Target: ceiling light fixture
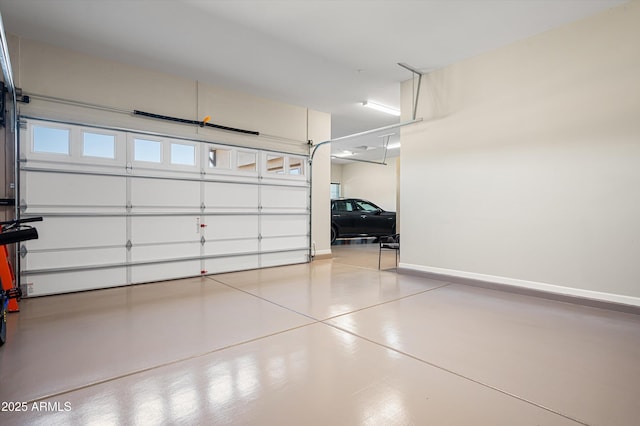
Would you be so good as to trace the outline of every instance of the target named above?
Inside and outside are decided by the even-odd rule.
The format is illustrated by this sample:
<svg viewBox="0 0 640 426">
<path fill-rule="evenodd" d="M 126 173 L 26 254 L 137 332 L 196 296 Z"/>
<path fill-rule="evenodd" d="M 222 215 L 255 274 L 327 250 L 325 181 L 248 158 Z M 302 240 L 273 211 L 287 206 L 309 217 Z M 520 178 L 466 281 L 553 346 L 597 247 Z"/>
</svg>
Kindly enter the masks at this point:
<svg viewBox="0 0 640 426">
<path fill-rule="evenodd" d="M 339 153 L 333 154 L 333 158 L 334 157 L 342 158 L 351 156 L 355 155 L 354 153 L 350 151 L 345 150 L 341 153 Z"/>
<path fill-rule="evenodd" d="M 400 112 L 399 110 L 394 108 L 369 101 L 364 101 L 362 104 L 363 106 L 374 109 L 378 111 L 384 112 L 388 114 L 396 116 L 400 116 Z"/>
<path fill-rule="evenodd" d="M 397 143 L 393 143 L 388 145 L 387 148 L 388 149 L 395 149 L 400 148 L 401 144 L 399 142 Z"/>
</svg>

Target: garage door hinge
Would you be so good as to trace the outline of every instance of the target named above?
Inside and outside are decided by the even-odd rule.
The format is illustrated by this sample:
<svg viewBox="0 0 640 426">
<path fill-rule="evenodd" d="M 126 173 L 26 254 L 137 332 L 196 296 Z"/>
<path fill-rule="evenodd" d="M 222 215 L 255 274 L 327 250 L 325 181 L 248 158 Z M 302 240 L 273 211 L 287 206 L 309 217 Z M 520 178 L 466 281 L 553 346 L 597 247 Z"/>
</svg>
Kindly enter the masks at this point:
<svg viewBox="0 0 640 426">
<path fill-rule="evenodd" d="M 127 250 L 131 250 L 132 246 L 132 244 L 131 240 L 128 240 L 126 244 L 126 246 Z"/>
<path fill-rule="evenodd" d="M 202 236 L 200 241 L 201 245 L 204 245 L 206 241 L 204 237 L 205 236 Z"/>
<path fill-rule="evenodd" d="M 203 211 L 207 208 L 206 207 L 204 203 L 201 203 L 200 209 Z"/>
<path fill-rule="evenodd" d="M 28 251 L 25 245 L 21 245 L 20 248 L 19 253 L 22 258 L 25 258 L 28 253 Z"/>
<path fill-rule="evenodd" d="M 129 212 L 131 212 L 132 208 L 133 208 L 131 203 L 129 203 L 124 207 L 126 207 L 126 211 Z"/>
<path fill-rule="evenodd" d="M 128 173 L 132 173 L 132 165 L 131 163 L 127 163 L 126 166 L 126 172 Z"/>
<path fill-rule="evenodd" d="M 258 239 L 260 242 L 263 238 L 261 234 L 258 235 Z"/>
</svg>

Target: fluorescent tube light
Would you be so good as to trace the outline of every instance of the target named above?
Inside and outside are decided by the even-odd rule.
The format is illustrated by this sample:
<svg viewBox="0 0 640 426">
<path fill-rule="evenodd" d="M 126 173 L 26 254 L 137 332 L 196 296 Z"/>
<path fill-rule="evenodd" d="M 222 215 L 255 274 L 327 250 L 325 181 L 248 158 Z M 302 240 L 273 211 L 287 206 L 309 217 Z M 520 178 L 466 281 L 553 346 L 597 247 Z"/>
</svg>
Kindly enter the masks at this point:
<svg viewBox="0 0 640 426">
<path fill-rule="evenodd" d="M 392 115 L 396 116 L 400 116 L 400 111 L 394 108 L 379 104 L 369 101 L 364 101 L 366 102 L 362 102 L 363 106 L 377 110 Z"/>
<path fill-rule="evenodd" d="M 397 143 L 393 143 L 388 145 L 387 148 L 388 149 L 395 149 L 400 148 L 401 144 L 399 142 Z"/>
</svg>

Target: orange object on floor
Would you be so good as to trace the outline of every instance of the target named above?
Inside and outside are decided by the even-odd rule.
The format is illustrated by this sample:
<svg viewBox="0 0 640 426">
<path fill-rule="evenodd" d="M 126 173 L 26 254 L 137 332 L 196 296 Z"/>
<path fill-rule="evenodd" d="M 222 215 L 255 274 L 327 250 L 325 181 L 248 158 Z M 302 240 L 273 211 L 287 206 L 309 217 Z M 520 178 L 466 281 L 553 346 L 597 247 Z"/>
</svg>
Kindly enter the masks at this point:
<svg viewBox="0 0 640 426">
<path fill-rule="evenodd" d="M 6 246 L 2 245 L 0 251 L 0 278 L 3 291 L 13 288 L 15 277 L 11 265 L 9 264 L 8 253 Z M 10 312 L 19 312 L 19 305 L 17 299 L 9 299 L 7 311 Z"/>
</svg>

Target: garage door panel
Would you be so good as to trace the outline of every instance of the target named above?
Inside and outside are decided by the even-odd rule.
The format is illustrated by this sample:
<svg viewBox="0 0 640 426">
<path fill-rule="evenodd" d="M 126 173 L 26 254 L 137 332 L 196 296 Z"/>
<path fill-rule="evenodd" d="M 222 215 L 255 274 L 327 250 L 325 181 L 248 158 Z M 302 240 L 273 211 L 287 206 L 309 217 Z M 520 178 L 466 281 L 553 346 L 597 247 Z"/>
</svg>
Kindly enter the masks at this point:
<svg viewBox="0 0 640 426">
<path fill-rule="evenodd" d="M 212 274 L 245 270 L 260 268 L 259 255 L 246 255 L 244 256 L 237 256 L 226 258 L 220 258 L 206 259 L 204 263 L 206 272 L 208 274 Z"/>
<path fill-rule="evenodd" d="M 74 267 L 87 267 L 118 264 L 125 264 L 126 260 L 126 249 L 124 246 L 120 248 L 89 248 L 81 250 L 67 250 L 40 252 L 29 252 L 23 261 L 22 267 L 29 270 L 52 269 Z"/>
<path fill-rule="evenodd" d="M 265 238 L 261 241 L 262 246 L 262 250 L 267 251 L 279 250 L 300 249 L 305 249 L 308 245 L 308 236 L 295 236 L 293 237 L 287 237 Z"/>
<path fill-rule="evenodd" d="M 268 267 L 308 262 L 308 250 L 300 250 L 300 251 L 277 253 L 266 253 L 261 255 L 261 267 Z"/>
<path fill-rule="evenodd" d="M 22 277 L 22 284 L 27 286 L 28 290 L 29 296 L 38 296 L 67 293 L 71 292 L 113 287 L 121 286 L 127 284 L 127 275 L 125 266 L 118 268 L 114 268 L 102 269 L 98 271 L 78 271 L 59 273 L 28 275 Z"/>
<path fill-rule="evenodd" d="M 214 255 L 219 255 L 240 254 L 250 252 L 258 252 L 259 248 L 259 243 L 257 239 L 253 240 L 240 240 L 218 241 L 207 241 L 205 245 L 205 256 Z"/>
<path fill-rule="evenodd" d="M 122 245 L 123 249 L 126 244 L 126 217 L 59 217 L 51 216 L 40 222 L 34 223 L 39 235 L 38 239 L 28 241 L 23 243 L 29 250 L 58 249 Z"/>
<path fill-rule="evenodd" d="M 200 216 L 153 216 L 131 217 L 131 240 L 134 246 L 138 244 L 175 242 L 195 241 L 199 241 L 201 229 L 200 226 Z"/>
<path fill-rule="evenodd" d="M 182 208 L 186 209 L 191 208 L 200 209 L 200 182 L 163 179 L 136 178 L 131 180 L 131 204 L 133 208 L 158 207 Z"/>
<path fill-rule="evenodd" d="M 163 261 L 169 261 L 182 258 L 191 257 L 196 257 L 200 256 L 200 242 L 191 242 L 193 243 L 175 244 L 167 244 L 148 246 L 135 246 L 131 248 L 131 261 L 134 262 Z"/>
<path fill-rule="evenodd" d="M 291 210 L 295 209 L 304 211 L 307 209 L 308 201 L 308 195 L 306 187 L 271 186 L 264 186 L 262 189 L 262 205 L 264 209 L 283 210 Z"/>
<path fill-rule="evenodd" d="M 143 283 L 189 277 L 197 276 L 201 273 L 200 264 L 200 260 L 191 261 L 164 263 L 149 265 L 140 265 L 131 267 L 131 277 L 132 283 Z"/>
<path fill-rule="evenodd" d="M 236 215 L 234 216 L 215 216 L 205 217 L 204 221 L 207 225 L 204 229 L 204 235 L 207 240 L 214 239 L 245 238 L 252 237 L 257 237 L 259 232 L 259 218 L 257 215 L 253 216 L 246 215 Z"/>
<path fill-rule="evenodd" d="M 79 206 L 98 207 L 118 207 L 124 209 L 126 200 L 124 196 L 126 189 L 126 181 L 124 177 L 81 175 L 55 173 L 27 172 L 25 179 L 28 186 L 24 199 L 28 207 L 33 206 L 48 206 L 71 207 Z"/>
<path fill-rule="evenodd" d="M 26 119 L 27 125 L 21 136 L 23 151 L 34 157 L 19 164 L 21 180 L 19 199 L 21 212 L 25 217 L 44 216 L 44 222 L 36 223 L 40 239 L 22 242 L 21 284 L 28 283 L 27 295 L 44 295 L 195 276 L 205 273 L 229 272 L 306 261 L 309 229 L 309 188 L 304 169 L 292 169 L 291 176 L 271 173 L 264 166 L 273 152 L 224 145 L 214 157 L 207 144 L 158 134 L 150 135 L 43 120 Z M 288 252 L 262 255 L 269 250 Z M 42 128 L 35 139 L 34 126 Z"/>
<path fill-rule="evenodd" d="M 204 182 L 204 204 L 208 210 L 219 211 L 217 210 L 227 211 L 231 210 L 240 211 L 257 211 L 258 207 L 259 193 L 259 185 L 238 184 L 214 182 Z"/>
<path fill-rule="evenodd" d="M 264 237 L 281 236 L 303 235 L 307 235 L 309 217 L 302 215 L 290 215 L 284 216 L 262 216 L 262 234 Z"/>
</svg>

